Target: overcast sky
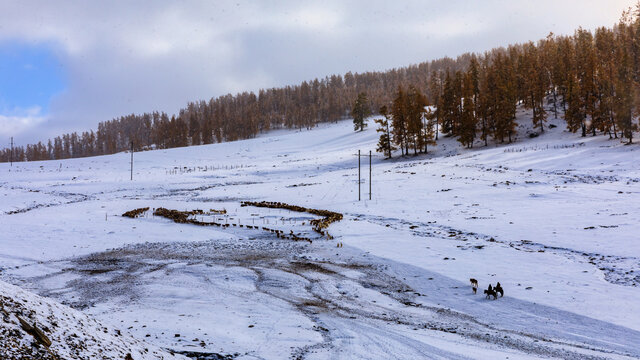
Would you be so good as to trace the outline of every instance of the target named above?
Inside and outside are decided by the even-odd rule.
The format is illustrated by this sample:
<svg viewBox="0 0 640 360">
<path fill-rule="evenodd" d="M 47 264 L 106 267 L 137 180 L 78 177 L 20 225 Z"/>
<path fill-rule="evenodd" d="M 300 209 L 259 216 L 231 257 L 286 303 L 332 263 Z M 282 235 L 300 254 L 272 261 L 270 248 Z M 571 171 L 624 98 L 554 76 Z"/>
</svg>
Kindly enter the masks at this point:
<svg viewBox="0 0 640 360">
<path fill-rule="evenodd" d="M 175 113 L 188 102 L 236 92 L 292 84 L 326 75 L 387 69 L 466 52 L 479 52 L 512 43 L 541 39 L 549 33 L 570 34 L 580 26 L 588 29 L 614 25 L 624 9 L 635 4 L 635 0 L 577 1 L 345 1 L 126 1 L 48 1 L 0 0 L 0 147 L 5 147 L 12 135 L 18 144 L 42 140 L 69 131 L 95 130 L 98 122 L 126 114 L 157 110 Z"/>
</svg>

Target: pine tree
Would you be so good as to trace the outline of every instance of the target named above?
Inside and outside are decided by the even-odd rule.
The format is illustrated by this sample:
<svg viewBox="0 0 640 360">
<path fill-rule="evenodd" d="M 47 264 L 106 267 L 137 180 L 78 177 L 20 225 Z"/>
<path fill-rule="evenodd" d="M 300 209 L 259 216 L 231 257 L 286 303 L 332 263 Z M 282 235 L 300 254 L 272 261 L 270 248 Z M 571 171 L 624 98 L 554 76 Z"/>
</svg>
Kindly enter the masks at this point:
<svg viewBox="0 0 640 360">
<path fill-rule="evenodd" d="M 381 133 L 377 146 L 376 152 L 382 152 L 386 158 L 392 158 L 392 152 L 397 149 L 392 145 L 391 141 L 390 122 L 390 116 L 388 110 L 386 106 L 382 106 L 378 112 L 385 118 L 381 119 L 376 119 L 374 120 L 379 126 L 376 131 Z"/>
<path fill-rule="evenodd" d="M 371 113 L 368 99 L 366 93 L 362 92 L 358 94 L 358 96 L 353 105 L 351 113 L 353 118 L 354 127 L 354 131 L 363 131 L 367 125 L 365 120 Z"/>
</svg>

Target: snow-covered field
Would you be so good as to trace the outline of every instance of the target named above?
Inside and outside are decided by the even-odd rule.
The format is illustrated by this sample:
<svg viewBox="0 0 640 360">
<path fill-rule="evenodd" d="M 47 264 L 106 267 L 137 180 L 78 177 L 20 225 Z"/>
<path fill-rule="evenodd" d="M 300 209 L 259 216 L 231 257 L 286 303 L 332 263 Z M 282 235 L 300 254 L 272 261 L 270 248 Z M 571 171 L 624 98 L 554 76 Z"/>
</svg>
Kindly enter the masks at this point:
<svg viewBox="0 0 640 360">
<path fill-rule="evenodd" d="M 350 120 L 300 132 L 278 131 L 247 141 L 135 153 L 134 180 L 129 180 L 129 153 L 84 159 L 0 165 L 0 279 L 71 306 L 100 321 L 156 346 L 197 358 L 304 358 L 308 359 L 363 358 L 640 358 L 640 187 L 639 146 L 626 146 L 602 136 L 582 138 L 566 132 L 560 119 L 549 121 L 558 126 L 531 140 L 527 137 L 529 113 L 520 111 L 519 139 L 515 144 L 463 149 L 452 139 L 444 139 L 427 155 L 385 161 L 373 152 L 372 200 L 368 200 L 369 180 L 368 158 L 362 157 L 362 201 L 358 201 L 357 150 L 368 155 L 378 141 L 374 127 L 354 134 Z M 342 213 L 344 218 L 328 227 L 331 239 L 314 234 L 308 222 L 318 216 L 286 210 L 239 206 L 242 200 L 279 202 Z M 196 220 L 224 222 L 230 227 L 206 227 L 176 223 L 148 212 L 135 219 L 119 216 L 126 211 L 143 207 L 189 210 L 227 210 L 226 214 L 196 215 Z M 493 301 L 472 293 L 468 278 L 478 278 L 481 290 L 500 281 L 506 296 Z M 263 227 L 309 236 L 314 242 L 283 240 Z"/>
</svg>

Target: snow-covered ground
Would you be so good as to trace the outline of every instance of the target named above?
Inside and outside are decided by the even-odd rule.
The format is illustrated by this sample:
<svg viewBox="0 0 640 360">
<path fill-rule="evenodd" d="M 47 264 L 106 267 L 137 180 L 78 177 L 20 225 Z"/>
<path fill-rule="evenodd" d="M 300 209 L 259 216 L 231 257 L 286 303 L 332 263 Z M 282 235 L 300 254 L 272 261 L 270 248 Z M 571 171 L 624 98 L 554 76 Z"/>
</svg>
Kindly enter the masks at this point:
<svg viewBox="0 0 640 360">
<path fill-rule="evenodd" d="M 60 304 L 51 299 L 41 297 L 4 282 L 0 282 L 0 315 L 2 319 L 0 325 L 0 359 L 104 359 L 124 359 L 128 356 L 135 359 L 187 359 L 183 356 L 169 353 L 123 333 L 119 329 L 107 327 L 83 313 Z M 22 320 L 30 326 L 36 326 L 51 343 L 48 348 L 39 344 L 33 334 L 29 334 L 21 324 Z"/>
<path fill-rule="evenodd" d="M 520 110 L 519 140 L 513 144 L 463 149 L 452 139 L 443 139 L 426 155 L 386 161 L 373 151 L 372 201 L 368 199 L 369 181 L 368 157 L 362 157 L 362 201 L 358 201 L 357 150 L 368 155 L 378 139 L 372 121 L 367 131 L 354 133 L 350 120 L 305 131 L 281 131 L 239 142 L 135 153 L 134 180 L 129 180 L 129 154 L 45 162 L 0 164 L 0 278 L 73 307 L 156 346 L 195 357 L 336 359 L 340 358 L 640 358 L 640 221 L 640 166 L 638 145 L 625 146 L 602 136 L 583 138 L 565 131 L 561 120 L 549 120 L 556 125 L 537 138 L 528 139 L 530 113 Z M 242 200 L 279 202 L 342 213 L 344 218 L 328 227 L 332 240 L 312 232 L 309 221 L 318 216 L 286 210 L 239 206 Z M 158 207 L 182 210 L 227 210 L 226 214 L 195 216 L 196 220 L 227 223 L 227 228 L 178 224 L 151 213 Z M 468 278 L 478 278 L 481 290 L 500 281 L 506 296 L 493 301 L 472 293 Z M 312 237 L 313 243 L 281 239 L 261 227 Z M 135 220 L 119 216 L 126 211 L 143 207 L 153 208 Z"/>
</svg>

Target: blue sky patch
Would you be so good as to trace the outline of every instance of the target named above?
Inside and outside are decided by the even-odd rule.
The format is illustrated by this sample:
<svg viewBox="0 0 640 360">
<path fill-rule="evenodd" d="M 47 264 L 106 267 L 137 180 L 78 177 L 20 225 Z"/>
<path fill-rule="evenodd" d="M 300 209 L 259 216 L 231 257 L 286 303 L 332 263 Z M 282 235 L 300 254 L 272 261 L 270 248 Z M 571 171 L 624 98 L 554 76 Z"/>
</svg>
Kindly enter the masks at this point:
<svg viewBox="0 0 640 360">
<path fill-rule="evenodd" d="M 65 72 L 62 65 L 53 52 L 47 45 L 41 44 L 28 46 L 23 44 L 13 43 L 0 43 L 0 112 L 11 112 L 17 109 L 23 109 L 38 106 L 42 108 L 41 112 L 46 114 L 52 97 L 65 89 Z"/>
</svg>

